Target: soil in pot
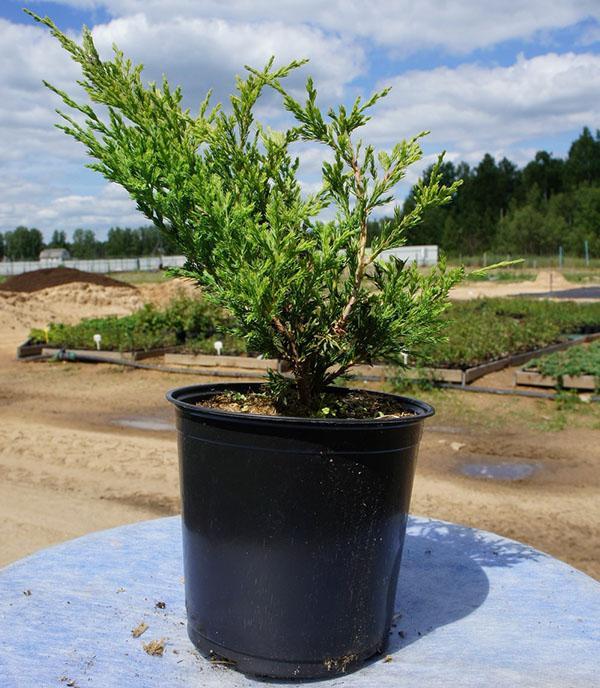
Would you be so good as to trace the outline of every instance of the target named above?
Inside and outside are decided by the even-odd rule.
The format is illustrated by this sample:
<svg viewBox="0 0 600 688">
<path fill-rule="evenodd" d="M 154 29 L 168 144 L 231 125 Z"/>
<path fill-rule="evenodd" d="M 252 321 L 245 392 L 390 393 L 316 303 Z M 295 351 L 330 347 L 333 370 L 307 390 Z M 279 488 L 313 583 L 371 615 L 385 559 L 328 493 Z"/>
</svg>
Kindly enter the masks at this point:
<svg viewBox="0 0 600 688">
<path fill-rule="evenodd" d="M 342 394 L 331 392 L 324 396 L 321 406 L 314 414 L 315 418 L 362 419 L 398 418 L 414 416 L 414 411 L 407 407 L 395 397 L 391 395 L 380 395 L 360 390 L 349 390 Z M 228 390 L 221 392 L 199 402 L 201 406 L 218 410 L 272 416 L 301 416 L 301 410 L 291 406 L 284 409 L 277 408 L 269 396 L 263 392 L 240 392 Z"/>
</svg>

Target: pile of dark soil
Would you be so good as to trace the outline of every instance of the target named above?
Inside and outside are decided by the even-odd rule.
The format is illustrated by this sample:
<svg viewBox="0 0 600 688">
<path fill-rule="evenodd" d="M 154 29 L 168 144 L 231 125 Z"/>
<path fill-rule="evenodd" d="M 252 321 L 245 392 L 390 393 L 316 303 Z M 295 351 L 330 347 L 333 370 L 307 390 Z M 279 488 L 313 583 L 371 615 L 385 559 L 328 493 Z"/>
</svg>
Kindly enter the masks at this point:
<svg viewBox="0 0 600 688">
<path fill-rule="evenodd" d="M 13 276 L 9 278 L 0 285 L 0 289 L 15 292 L 34 292 L 49 288 L 76 282 L 92 284 L 107 287 L 121 287 L 136 288 L 131 285 L 116 280 L 102 274 L 92 273 L 64 267 L 42 269 Z"/>
</svg>

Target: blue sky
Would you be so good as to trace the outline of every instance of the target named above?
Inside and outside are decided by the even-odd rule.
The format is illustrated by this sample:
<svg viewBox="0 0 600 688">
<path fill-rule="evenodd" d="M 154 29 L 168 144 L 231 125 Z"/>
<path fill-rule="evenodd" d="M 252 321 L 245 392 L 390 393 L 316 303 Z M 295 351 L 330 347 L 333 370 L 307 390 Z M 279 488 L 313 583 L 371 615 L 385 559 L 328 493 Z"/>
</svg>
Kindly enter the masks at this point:
<svg viewBox="0 0 600 688">
<path fill-rule="evenodd" d="M 436 0 L 370 0 L 295 1 L 249 0 L 65 0 L 31 2 L 27 5 L 39 14 L 51 16 L 59 27 L 78 37 L 84 23 L 91 27 L 101 54 L 108 57 L 114 41 L 135 61 L 144 63 L 148 79 L 159 79 L 162 73 L 183 86 L 187 104 L 194 108 L 211 86 L 219 100 L 225 99 L 244 63 L 260 65 L 273 53 L 282 61 L 307 56 L 312 61 L 290 84 L 299 90 L 308 73 L 314 76 L 322 105 L 347 101 L 385 85 L 392 85 L 391 95 L 378 106 L 364 136 L 383 149 L 423 129 L 430 129 L 422 164 L 411 171 L 397 193 L 400 200 L 437 151 L 445 149 L 450 160 L 476 163 L 486 152 L 524 164 L 541 148 L 563 157 L 583 126 L 600 129 L 600 2 L 596 0 L 527 0 L 440 2 Z M 79 145 L 53 128 L 57 99 L 40 84 L 44 78 L 72 92 L 78 71 L 47 33 L 21 12 L 23 1 L 3 0 L 0 10 L 0 232 L 22 224 L 39 227 L 48 238 L 54 229 L 94 228 L 102 237 L 110 226 L 145 224 L 124 191 L 84 167 L 87 158 Z M 307 189 L 317 185 L 322 150 L 299 149 Z M 269 120 L 274 102 L 264 102 L 261 113 Z"/>
</svg>

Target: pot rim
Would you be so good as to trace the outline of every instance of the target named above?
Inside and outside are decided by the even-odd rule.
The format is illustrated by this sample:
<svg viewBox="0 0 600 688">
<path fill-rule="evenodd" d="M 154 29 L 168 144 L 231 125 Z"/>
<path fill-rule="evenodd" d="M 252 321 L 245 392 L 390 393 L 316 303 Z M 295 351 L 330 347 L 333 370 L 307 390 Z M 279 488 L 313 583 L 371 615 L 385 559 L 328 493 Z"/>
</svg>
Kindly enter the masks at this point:
<svg viewBox="0 0 600 688">
<path fill-rule="evenodd" d="M 416 415 L 397 418 L 370 418 L 366 419 L 344 418 L 313 418 L 297 416 L 277 416 L 216 409 L 190 403 L 191 399 L 197 400 L 209 395 L 227 390 L 259 391 L 265 383 L 209 383 L 185 386 L 172 389 L 166 393 L 166 399 L 187 415 L 200 419 L 213 420 L 225 420 L 236 423 L 253 424 L 273 424 L 279 426 L 292 425 L 296 427 L 306 426 L 311 427 L 359 427 L 372 429 L 405 426 L 421 422 L 435 414 L 435 408 L 421 400 L 390 393 L 358 388 L 363 393 L 397 399 Z M 330 386 L 326 390 L 347 393 L 357 388 Z"/>
</svg>

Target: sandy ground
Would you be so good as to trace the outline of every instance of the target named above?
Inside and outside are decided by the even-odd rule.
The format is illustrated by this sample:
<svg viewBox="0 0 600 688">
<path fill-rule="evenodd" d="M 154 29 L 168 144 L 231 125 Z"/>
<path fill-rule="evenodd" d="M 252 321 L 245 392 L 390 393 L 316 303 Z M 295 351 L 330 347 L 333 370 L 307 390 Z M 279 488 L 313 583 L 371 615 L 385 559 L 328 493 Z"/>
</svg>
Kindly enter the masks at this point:
<svg viewBox="0 0 600 688">
<path fill-rule="evenodd" d="M 482 297 L 496 297 L 511 296 L 522 293 L 531 294 L 551 292 L 576 288 L 583 285 L 578 285 L 566 280 L 560 272 L 552 270 L 542 270 L 536 276 L 535 280 L 519 282 L 465 282 L 452 290 L 452 299 L 465 300 Z M 584 286 L 598 286 L 589 283 Z"/>
<path fill-rule="evenodd" d="M 139 291 L 72 285 L 30 295 L 0 295 L 0 565 L 62 540 L 125 523 L 177 513 L 179 505 L 176 445 L 172 410 L 164 398 L 166 389 L 191 383 L 190 376 L 81 364 L 16 362 L 15 349 L 31 326 L 42 326 L 51 319 L 75 321 L 84 316 L 127 313 L 149 299 L 164 302 L 176 291 L 177 285 L 142 285 Z M 551 553 L 600 579 L 599 489 L 600 479 L 600 406 L 583 405 L 577 410 L 559 410 L 554 402 L 451 392 L 422 394 L 436 405 L 439 413 L 429 423 L 423 440 L 413 498 L 413 512 L 495 531 Z M 464 476 L 460 470 L 466 463 L 527 464 L 535 467 L 533 475 L 521 481 L 495 481 Z M 510 385 L 510 370 L 485 379 L 484 384 Z M 122 425 L 134 420 L 158 422 L 158 430 L 137 429 Z M 495 285 L 523 290 L 523 285 Z"/>
</svg>

